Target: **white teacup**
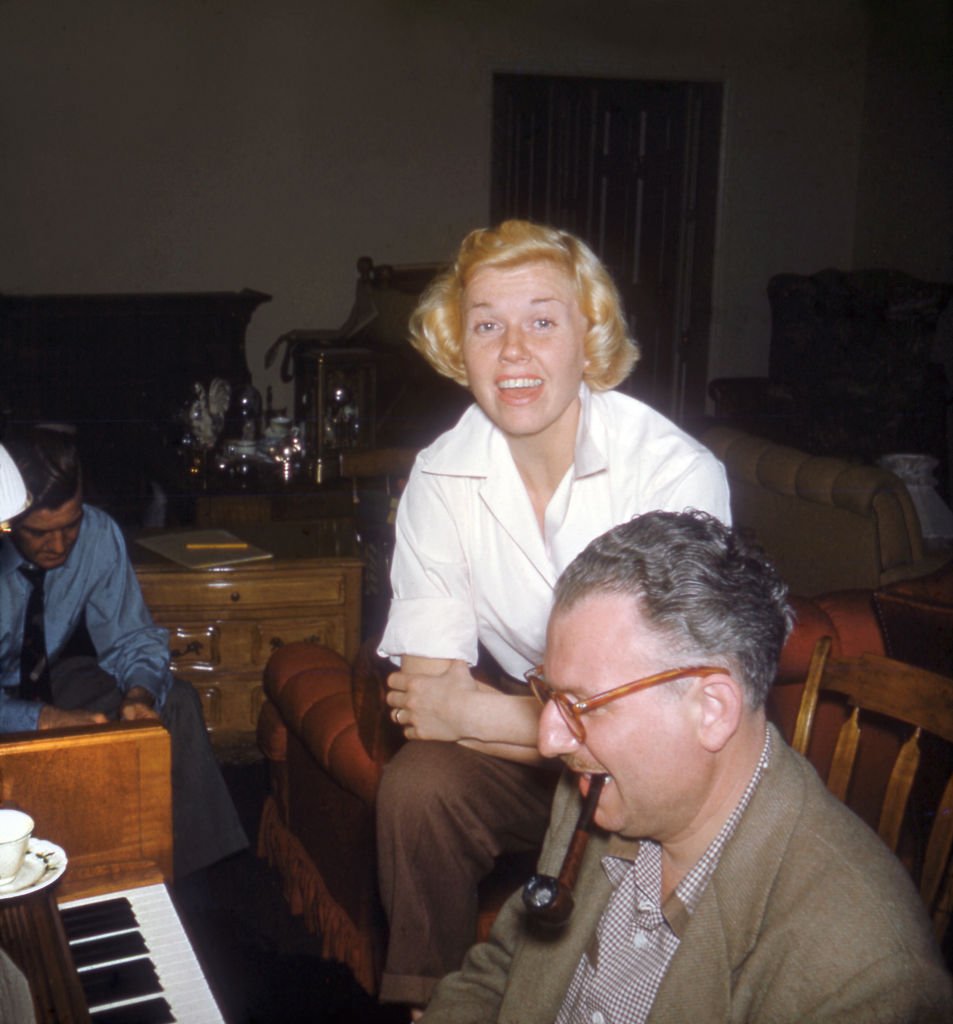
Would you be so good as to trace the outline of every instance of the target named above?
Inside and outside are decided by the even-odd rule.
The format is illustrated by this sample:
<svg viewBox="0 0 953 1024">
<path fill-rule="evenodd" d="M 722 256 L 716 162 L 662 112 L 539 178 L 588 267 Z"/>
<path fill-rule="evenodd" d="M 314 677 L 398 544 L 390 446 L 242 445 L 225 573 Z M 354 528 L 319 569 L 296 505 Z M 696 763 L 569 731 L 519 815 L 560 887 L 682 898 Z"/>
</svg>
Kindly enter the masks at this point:
<svg viewBox="0 0 953 1024">
<path fill-rule="evenodd" d="M 22 866 L 34 825 L 33 819 L 27 814 L 19 810 L 0 808 L 0 885 L 5 885 L 14 879 Z"/>
</svg>

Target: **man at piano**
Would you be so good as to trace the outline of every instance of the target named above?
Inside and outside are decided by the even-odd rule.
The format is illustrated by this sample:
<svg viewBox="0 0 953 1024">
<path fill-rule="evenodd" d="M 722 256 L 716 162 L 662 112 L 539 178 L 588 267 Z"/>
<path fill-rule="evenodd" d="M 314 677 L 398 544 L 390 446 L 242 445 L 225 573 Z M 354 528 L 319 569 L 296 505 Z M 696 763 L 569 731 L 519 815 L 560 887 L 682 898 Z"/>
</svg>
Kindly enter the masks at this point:
<svg viewBox="0 0 953 1024">
<path fill-rule="evenodd" d="M 25 512 L 11 521 L 9 533 L 0 540 L 0 732 L 17 732 L 136 719 L 158 719 L 169 730 L 171 746 L 175 878 L 180 879 L 248 846 L 247 839 L 218 768 L 205 729 L 200 703 L 191 685 L 171 674 L 167 632 L 155 625 L 146 607 L 118 525 L 100 509 L 84 504 L 81 469 L 72 429 L 49 425 L 3 439 L 33 500 Z"/>
</svg>

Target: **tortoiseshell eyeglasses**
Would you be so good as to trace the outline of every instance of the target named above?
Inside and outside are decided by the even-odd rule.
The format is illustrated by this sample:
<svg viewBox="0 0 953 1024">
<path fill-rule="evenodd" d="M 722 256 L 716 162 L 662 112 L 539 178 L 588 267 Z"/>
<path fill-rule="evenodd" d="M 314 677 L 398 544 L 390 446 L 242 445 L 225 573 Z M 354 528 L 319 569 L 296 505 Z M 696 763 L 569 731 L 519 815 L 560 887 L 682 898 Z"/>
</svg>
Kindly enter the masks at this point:
<svg viewBox="0 0 953 1024">
<path fill-rule="evenodd" d="M 573 700 L 565 693 L 552 689 L 543 676 L 543 665 L 526 672 L 524 676 L 534 695 L 543 706 L 550 701 L 554 701 L 567 727 L 578 742 L 582 743 L 587 738 L 582 716 L 613 701 L 651 687 L 679 679 L 697 676 L 702 677 L 725 672 L 724 668 L 709 666 L 698 666 L 667 670 L 630 682 L 581 700 Z"/>
</svg>

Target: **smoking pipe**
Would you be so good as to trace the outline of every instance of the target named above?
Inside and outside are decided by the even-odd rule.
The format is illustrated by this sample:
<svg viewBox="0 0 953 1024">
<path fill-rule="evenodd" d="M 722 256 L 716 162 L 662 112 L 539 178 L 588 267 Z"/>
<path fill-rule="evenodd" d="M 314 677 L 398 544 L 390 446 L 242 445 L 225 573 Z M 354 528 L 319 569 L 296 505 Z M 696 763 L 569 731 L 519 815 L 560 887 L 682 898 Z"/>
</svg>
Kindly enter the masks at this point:
<svg viewBox="0 0 953 1024">
<path fill-rule="evenodd" d="M 563 861 L 558 877 L 539 874 L 533 875 L 524 886 L 522 893 L 523 903 L 529 915 L 542 922 L 552 925 L 563 925 L 569 918 L 574 907 L 572 890 L 576 882 L 584 851 L 591 833 L 593 816 L 607 776 L 600 774 L 591 776 L 590 786 Z"/>
</svg>

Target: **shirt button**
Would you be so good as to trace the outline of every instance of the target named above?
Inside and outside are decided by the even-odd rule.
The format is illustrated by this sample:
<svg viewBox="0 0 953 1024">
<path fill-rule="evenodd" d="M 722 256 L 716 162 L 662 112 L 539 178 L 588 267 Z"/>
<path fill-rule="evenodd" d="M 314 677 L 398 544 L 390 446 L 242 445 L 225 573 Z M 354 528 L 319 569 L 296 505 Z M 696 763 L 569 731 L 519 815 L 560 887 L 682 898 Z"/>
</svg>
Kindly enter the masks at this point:
<svg viewBox="0 0 953 1024">
<path fill-rule="evenodd" d="M 605 1018 L 603 1014 L 599 1011 L 595 1011 L 591 1017 L 592 1024 L 605 1024 Z"/>
<path fill-rule="evenodd" d="M 647 948 L 650 944 L 649 936 L 642 932 L 637 932 L 633 940 L 633 945 L 635 949 L 640 950 Z"/>
</svg>

